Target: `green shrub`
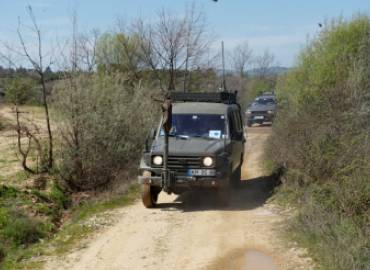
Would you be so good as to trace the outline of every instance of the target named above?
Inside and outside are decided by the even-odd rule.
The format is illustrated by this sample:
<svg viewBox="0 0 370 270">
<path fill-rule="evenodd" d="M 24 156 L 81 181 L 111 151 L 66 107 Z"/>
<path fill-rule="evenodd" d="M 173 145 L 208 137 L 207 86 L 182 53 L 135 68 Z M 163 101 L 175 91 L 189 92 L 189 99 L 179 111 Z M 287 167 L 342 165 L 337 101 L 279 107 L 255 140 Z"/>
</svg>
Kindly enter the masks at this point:
<svg viewBox="0 0 370 270">
<path fill-rule="evenodd" d="M 5 248 L 4 249 L 4 244 L 2 243 L 0 243 L 0 265 L 1 263 L 4 259 L 6 255 Z"/>
<path fill-rule="evenodd" d="M 93 75 L 82 75 L 76 78 L 64 81 L 57 86 L 55 90 L 57 93 L 55 105 L 61 116 L 60 122 L 63 140 L 63 145 L 60 170 L 62 178 L 66 181 L 72 190 L 87 190 L 105 186 L 116 177 L 120 170 L 125 169 L 138 159 L 149 127 L 153 124 L 153 117 L 157 115 L 158 105 L 153 104 L 150 97 L 155 91 L 141 87 L 133 87 L 120 75 L 95 74 Z"/>
<path fill-rule="evenodd" d="M 29 78 L 23 78 L 17 77 L 15 78 L 9 79 L 9 80 L 5 86 L 5 97 L 6 101 L 7 101 L 14 104 L 22 105 L 28 103 L 33 103 L 37 101 L 36 86 L 35 81 Z"/>
<path fill-rule="evenodd" d="M 15 246 L 22 245 L 26 245 L 34 243 L 46 235 L 47 231 L 44 224 L 34 219 L 32 219 L 19 211 L 15 210 L 11 210 L 6 213 L 2 213 L 3 215 L 0 221 L 1 233 L 3 239 L 7 239 L 4 241 L 11 241 Z"/>
<path fill-rule="evenodd" d="M 57 191 L 52 189 L 49 193 L 42 193 L 38 191 L 30 192 L 24 192 L 12 187 L 0 186 L 0 238 L 1 248 L 4 254 L 9 251 L 24 247 L 39 241 L 39 239 L 47 237 L 55 228 L 56 217 L 61 210 L 57 200 L 62 200 L 62 195 Z"/>
<path fill-rule="evenodd" d="M 57 204 L 59 209 L 66 209 L 67 207 L 70 203 L 70 199 L 57 184 L 54 183 L 51 188 L 49 195 L 50 199 L 55 203 Z"/>
<path fill-rule="evenodd" d="M 341 270 L 354 269 L 368 270 L 370 254 L 370 232 L 368 228 L 370 220 L 370 146 L 369 142 L 370 124 L 370 19 L 366 16 L 359 15 L 350 21 L 339 20 L 327 25 L 299 56 L 296 68 L 278 81 L 277 93 L 279 101 L 279 110 L 274 126 L 267 153 L 273 161 L 276 168 L 280 167 L 284 168 L 285 174 L 282 179 L 283 185 L 278 196 L 287 198 L 299 208 L 299 214 L 293 226 L 299 237 L 309 248 L 320 263 L 323 269 L 337 269 Z"/>
</svg>

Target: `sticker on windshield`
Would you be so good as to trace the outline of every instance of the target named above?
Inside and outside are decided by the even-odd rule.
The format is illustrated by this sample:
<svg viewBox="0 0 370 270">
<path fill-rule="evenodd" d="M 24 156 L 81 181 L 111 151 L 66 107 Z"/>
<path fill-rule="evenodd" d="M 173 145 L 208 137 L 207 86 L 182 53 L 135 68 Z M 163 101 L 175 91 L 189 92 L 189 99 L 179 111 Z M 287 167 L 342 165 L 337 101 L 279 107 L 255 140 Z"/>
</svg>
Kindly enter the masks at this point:
<svg viewBox="0 0 370 270">
<path fill-rule="evenodd" d="M 211 138 L 220 139 L 221 137 L 221 131 L 219 130 L 209 130 L 209 137 Z"/>
</svg>

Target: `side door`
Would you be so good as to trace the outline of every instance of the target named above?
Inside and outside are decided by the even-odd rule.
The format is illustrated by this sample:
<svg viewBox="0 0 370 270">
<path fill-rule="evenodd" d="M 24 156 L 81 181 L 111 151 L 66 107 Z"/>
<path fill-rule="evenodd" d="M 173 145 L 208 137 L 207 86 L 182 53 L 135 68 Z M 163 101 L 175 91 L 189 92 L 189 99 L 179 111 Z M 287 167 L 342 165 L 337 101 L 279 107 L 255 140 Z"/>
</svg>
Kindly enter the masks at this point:
<svg viewBox="0 0 370 270">
<path fill-rule="evenodd" d="M 241 113 L 239 108 L 238 108 L 233 111 L 234 119 L 235 117 L 236 128 L 235 133 L 236 131 L 235 138 L 235 145 L 236 159 L 235 161 L 237 165 L 235 166 L 237 167 L 241 165 L 243 161 L 244 149 L 245 137 L 244 139 L 243 121 L 242 123 Z"/>
<path fill-rule="evenodd" d="M 229 130 L 231 146 L 230 145 L 231 150 L 230 159 L 231 157 L 232 168 L 233 172 L 239 166 L 240 162 L 240 154 L 241 156 L 240 149 L 240 141 L 238 135 L 238 128 L 239 130 L 237 119 L 235 116 L 235 110 L 230 110 L 228 113 Z"/>
</svg>

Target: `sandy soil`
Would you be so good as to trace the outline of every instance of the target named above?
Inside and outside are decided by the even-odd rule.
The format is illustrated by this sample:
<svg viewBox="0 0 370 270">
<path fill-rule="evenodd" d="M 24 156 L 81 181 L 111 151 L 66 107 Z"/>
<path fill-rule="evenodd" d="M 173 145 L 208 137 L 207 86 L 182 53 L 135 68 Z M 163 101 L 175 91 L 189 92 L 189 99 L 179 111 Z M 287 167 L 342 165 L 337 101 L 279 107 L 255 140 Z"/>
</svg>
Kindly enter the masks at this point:
<svg viewBox="0 0 370 270">
<path fill-rule="evenodd" d="M 5 104 L 0 104 L 0 117 L 9 123 L 10 127 L 0 131 L 0 177 L 7 179 L 8 177 L 12 176 L 18 172 L 23 170 L 21 164 L 17 149 L 17 136 L 16 132 L 14 128 L 16 122 L 15 118 L 15 114 L 11 105 Z M 39 130 L 38 135 L 39 138 L 43 138 L 47 136 L 45 120 L 44 119 L 43 109 L 41 107 L 31 106 L 23 106 L 19 109 L 22 112 L 20 116 L 22 124 L 26 124 L 33 131 L 36 124 Z M 27 140 L 23 138 L 21 143 L 27 144 Z M 32 158 L 28 159 L 29 165 L 32 164 Z"/>
<path fill-rule="evenodd" d="M 17 156 L 16 145 L 16 134 L 14 129 L 6 129 L 1 131 L 0 132 L 0 176 L 5 178 L 21 170 L 22 170 L 19 160 Z M 0 117 L 6 121 L 10 123 L 14 123 L 14 114 L 11 113 L 11 107 L 0 104 Z"/>
<path fill-rule="evenodd" d="M 87 241 L 87 245 L 62 258 L 58 258 L 47 263 L 46 269 L 98 270 L 151 269 L 176 269 L 180 270 L 191 269 L 214 269 L 283 270 L 304 270 L 313 269 L 309 258 L 305 257 L 305 252 L 297 247 L 292 243 L 287 243 L 281 239 L 281 229 L 284 225 L 285 214 L 278 212 L 275 206 L 266 202 L 269 198 L 274 185 L 274 179 L 264 175 L 261 166 L 261 158 L 263 147 L 270 132 L 270 127 L 252 127 L 247 130 L 247 150 L 242 175 L 243 183 L 239 189 L 233 192 L 230 206 L 222 208 L 217 206 L 216 199 L 212 193 L 200 192 L 190 192 L 180 196 L 161 194 L 159 199 L 160 205 L 157 209 L 145 209 L 140 202 L 128 207 L 123 208 L 114 213 L 118 218 L 117 222 L 112 226 L 100 232 Z"/>
</svg>

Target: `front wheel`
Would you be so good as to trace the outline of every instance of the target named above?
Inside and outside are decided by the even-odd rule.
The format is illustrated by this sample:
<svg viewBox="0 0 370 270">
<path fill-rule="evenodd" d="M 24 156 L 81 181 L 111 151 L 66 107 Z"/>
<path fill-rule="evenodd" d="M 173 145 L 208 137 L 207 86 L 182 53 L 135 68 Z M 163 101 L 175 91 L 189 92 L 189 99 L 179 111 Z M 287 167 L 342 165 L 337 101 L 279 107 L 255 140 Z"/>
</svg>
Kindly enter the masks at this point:
<svg viewBox="0 0 370 270">
<path fill-rule="evenodd" d="M 218 196 L 218 201 L 221 206 L 228 206 L 230 201 L 231 193 L 230 187 L 231 185 L 232 176 L 231 169 L 226 180 L 226 183 L 218 188 L 217 194 Z"/>
<path fill-rule="evenodd" d="M 146 208 L 152 208 L 156 206 L 158 198 L 158 196 L 161 190 L 159 187 L 152 186 L 147 184 L 142 184 L 141 193 L 142 202 Z M 143 174 L 143 176 L 151 176 L 151 172 L 149 171 L 144 171 Z"/>
<path fill-rule="evenodd" d="M 233 172 L 232 177 L 232 184 L 233 188 L 238 188 L 240 186 L 241 182 L 241 165 L 239 165 L 237 169 Z"/>
<path fill-rule="evenodd" d="M 143 203 L 146 208 L 152 208 L 156 206 L 158 198 L 159 193 L 155 188 L 155 187 L 145 184 L 143 184 L 142 187 L 141 197 Z"/>
</svg>

